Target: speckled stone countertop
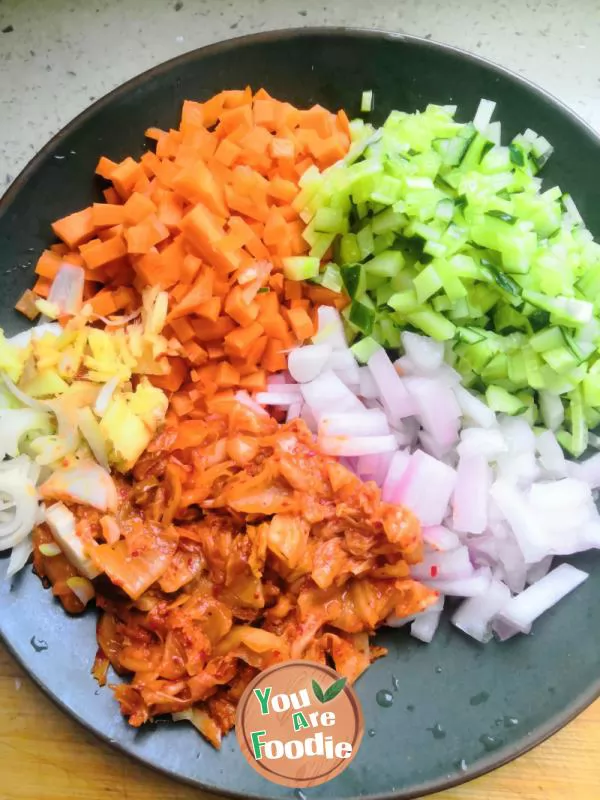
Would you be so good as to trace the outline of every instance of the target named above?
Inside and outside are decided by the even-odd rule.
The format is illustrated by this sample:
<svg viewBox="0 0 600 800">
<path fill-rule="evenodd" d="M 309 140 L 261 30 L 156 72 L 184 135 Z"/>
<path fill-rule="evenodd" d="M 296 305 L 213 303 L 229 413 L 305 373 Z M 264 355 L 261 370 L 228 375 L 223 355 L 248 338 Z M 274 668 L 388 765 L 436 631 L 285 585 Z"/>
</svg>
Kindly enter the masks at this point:
<svg viewBox="0 0 600 800">
<path fill-rule="evenodd" d="M 260 30 L 315 25 L 346 25 L 383 28 L 422 36 L 477 52 L 528 77 L 564 101 L 595 127 L 600 130 L 600 0 L 576 0 L 575 4 L 556 0 L 382 0 L 374 3 L 354 0 L 0 0 L 0 190 L 4 190 L 48 138 L 97 98 L 129 78 L 164 60 L 211 42 Z"/>
</svg>

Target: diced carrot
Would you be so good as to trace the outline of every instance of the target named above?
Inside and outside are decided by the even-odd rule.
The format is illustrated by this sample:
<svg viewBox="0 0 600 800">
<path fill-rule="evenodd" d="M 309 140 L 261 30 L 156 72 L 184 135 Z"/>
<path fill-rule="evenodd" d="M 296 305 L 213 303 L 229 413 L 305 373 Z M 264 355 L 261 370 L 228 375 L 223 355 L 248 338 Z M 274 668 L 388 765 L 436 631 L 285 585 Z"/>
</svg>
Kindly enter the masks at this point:
<svg viewBox="0 0 600 800">
<path fill-rule="evenodd" d="M 194 165 L 181 171 L 175 178 L 173 182 L 173 188 L 187 200 L 191 202 L 201 202 L 212 212 L 221 216 L 227 216 L 227 208 L 224 197 L 222 187 L 216 182 L 214 177 L 203 162 L 197 161 Z"/>
<path fill-rule="evenodd" d="M 118 164 L 105 156 L 101 156 L 95 169 L 95 173 L 101 177 L 105 178 L 107 180 L 111 180 L 113 171 L 117 168 Z"/>
<path fill-rule="evenodd" d="M 240 375 L 238 371 L 227 362 L 222 362 L 218 365 L 214 380 L 219 388 L 225 389 L 233 387 L 238 385 L 240 381 Z"/>
<path fill-rule="evenodd" d="M 350 123 L 345 111 L 341 109 L 337 112 L 336 118 L 337 124 L 339 129 L 349 137 L 351 136 Z"/>
<path fill-rule="evenodd" d="M 240 379 L 240 387 L 249 391 L 252 392 L 265 390 L 267 384 L 266 373 L 264 369 L 259 369 L 245 376 Z"/>
<path fill-rule="evenodd" d="M 253 343 L 263 334 L 263 326 L 257 322 L 256 321 L 244 328 L 239 327 L 224 337 L 225 341 L 226 350 L 236 355 L 244 356 Z"/>
<path fill-rule="evenodd" d="M 187 315 L 193 312 L 202 304 L 211 299 L 214 276 L 213 270 L 209 268 L 203 268 L 192 287 L 181 300 L 170 312 L 167 319 L 170 321 Z"/>
<path fill-rule="evenodd" d="M 250 325 L 257 317 L 259 312 L 259 306 L 253 302 L 249 303 L 245 302 L 243 294 L 242 286 L 236 285 L 231 290 L 225 301 L 224 311 L 240 325 L 243 327 Z"/>
<path fill-rule="evenodd" d="M 225 349 L 223 344 L 207 343 L 206 345 L 206 349 L 210 359 L 214 361 L 219 360 L 225 357 Z"/>
<path fill-rule="evenodd" d="M 111 186 L 103 190 L 102 194 L 103 194 L 106 203 L 113 204 L 121 204 L 121 199 L 115 189 Z"/>
<path fill-rule="evenodd" d="M 169 230 L 158 219 L 155 215 L 151 215 L 138 224 L 128 228 L 125 232 L 125 236 L 127 243 L 127 252 L 134 254 L 145 254 L 154 246 L 165 239 L 169 236 Z"/>
<path fill-rule="evenodd" d="M 132 188 L 132 193 L 150 194 L 152 190 L 152 185 L 147 175 L 143 172 L 138 178 L 134 184 Z"/>
<path fill-rule="evenodd" d="M 246 158 L 248 153 L 254 153 L 258 155 L 262 155 L 266 154 L 270 146 L 273 137 L 264 127 L 254 127 L 246 133 L 239 143 L 242 150 L 242 159 Z"/>
<path fill-rule="evenodd" d="M 191 254 L 185 254 L 180 275 L 180 281 L 185 284 L 191 284 L 194 280 L 202 264 L 201 260 Z"/>
<path fill-rule="evenodd" d="M 165 131 L 159 128 L 155 127 L 150 127 L 145 130 L 144 136 L 155 141 L 159 141 L 162 137 L 166 135 Z"/>
<path fill-rule="evenodd" d="M 178 417 L 183 417 L 189 413 L 194 407 L 194 400 L 186 393 L 177 393 L 172 396 L 170 400 L 170 407 L 174 410 Z"/>
<path fill-rule="evenodd" d="M 289 333 L 289 329 L 286 321 L 282 315 L 278 314 L 274 316 L 267 316 L 263 317 L 261 314 L 260 320 L 265 332 L 269 337 L 276 338 L 283 340 Z"/>
<path fill-rule="evenodd" d="M 277 244 L 280 240 L 286 236 L 287 232 L 288 224 L 277 207 L 274 206 L 269 209 L 269 214 L 265 223 L 263 239 L 266 245 L 268 246 Z"/>
<path fill-rule="evenodd" d="M 218 318 L 221 312 L 222 306 L 222 299 L 219 297 L 214 297 L 199 304 L 195 309 L 196 315 L 205 319 L 215 322 Z"/>
<path fill-rule="evenodd" d="M 92 219 L 95 227 L 112 226 L 125 222 L 125 206 L 121 205 L 105 203 L 94 203 L 92 207 Z"/>
<path fill-rule="evenodd" d="M 112 314 L 117 310 L 114 295 L 110 290 L 104 289 L 99 292 L 90 300 L 90 304 L 95 314 L 102 316 L 106 316 Z"/>
<path fill-rule="evenodd" d="M 54 279 L 63 260 L 61 257 L 49 250 L 44 250 L 37 261 L 35 269 L 36 274 L 49 279 Z"/>
<path fill-rule="evenodd" d="M 214 158 L 219 162 L 227 167 L 231 167 L 235 160 L 239 157 L 242 152 L 242 148 L 234 143 L 227 139 L 223 139 L 219 144 L 215 152 Z"/>
<path fill-rule="evenodd" d="M 171 188 L 176 177 L 179 174 L 180 170 L 173 162 L 167 159 L 159 161 L 159 166 L 156 167 L 156 177 L 161 184 L 166 187 Z"/>
<path fill-rule="evenodd" d="M 170 326 L 178 340 L 182 343 L 185 343 L 194 338 L 195 332 L 189 320 L 184 317 L 170 320 Z"/>
<path fill-rule="evenodd" d="M 156 388 L 161 388 L 165 391 L 173 392 L 178 391 L 188 376 L 188 368 L 184 359 L 176 357 L 169 357 L 168 361 L 170 365 L 170 371 L 165 375 L 155 375 L 149 376 L 151 381 Z"/>
<path fill-rule="evenodd" d="M 305 309 L 296 307 L 287 311 L 286 314 L 288 321 L 296 338 L 301 342 L 313 336 L 315 332 L 313 322 L 311 318 Z"/>
<path fill-rule="evenodd" d="M 37 294 L 30 289 L 26 289 L 15 305 L 15 309 L 26 317 L 31 321 L 32 321 L 41 314 L 37 308 L 36 303 L 39 298 Z"/>
<path fill-rule="evenodd" d="M 157 215 L 159 220 L 169 228 L 178 228 L 183 216 L 184 201 L 173 192 L 166 192 L 164 197 L 159 201 Z"/>
<path fill-rule="evenodd" d="M 284 282 L 285 299 L 288 300 L 298 299 L 302 298 L 302 283 L 299 281 L 292 281 L 286 279 Z"/>
<path fill-rule="evenodd" d="M 205 119 L 206 116 L 202 104 L 195 101 L 185 100 L 182 107 L 182 112 L 180 125 L 180 129 L 184 132 L 188 132 L 190 129 L 201 128 L 206 124 Z"/>
<path fill-rule="evenodd" d="M 195 365 L 200 366 L 204 364 L 208 361 L 208 353 L 204 348 L 195 341 L 192 340 L 184 344 L 184 351 L 189 361 Z"/>
<path fill-rule="evenodd" d="M 147 151 L 141 156 L 140 161 L 145 173 L 148 177 L 155 176 L 160 168 L 162 162 L 153 151 Z"/>
<path fill-rule="evenodd" d="M 271 373 L 277 372 L 286 369 L 286 360 L 284 352 L 284 345 L 282 341 L 271 337 L 268 342 L 263 357 L 262 355 L 261 364 L 264 369 Z"/>
<path fill-rule="evenodd" d="M 111 179 L 114 187 L 121 198 L 126 199 L 130 194 L 137 180 L 143 173 L 141 165 L 132 158 L 127 156 L 112 172 Z"/>
<path fill-rule="evenodd" d="M 142 280 L 143 284 L 147 286 L 160 285 L 162 261 L 157 250 L 153 248 L 145 254 L 138 258 L 133 262 L 133 266 L 136 273 Z"/>
<path fill-rule="evenodd" d="M 152 200 L 139 192 L 134 191 L 123 206 L 125 218 L 125 221 L 130 225 L 136 225 L 141 222 L 151 214 L 155 214 L 157 209 Z"/>
<path fill-rule="evenodd" d="M 221 252 L 218 248 L 218 243 L 223 237 L 223 228 L 216 221 L 210 211 L 201 205 L 197 205 L 182 219 L 181 229 L 186 237 L 195 247 L 204 260 L 214 266 L 227 272 L 233 271 L 239 267 L 239 256 L 235 251 L 229 252 Z"/>
<path fill-rule="evenodd" d="M 244 90 L 226 90 L 222 92 L 223 105 L 225 109 L 236 108 L 242 105 L 248 105 L 252 103 L 252 93 L 251 89 L 248 85 Z"/>
<path fill-rule="evenodd" d="M 235 324 L 229 317 L 222 316 L 214 321 L 203 319 L 192 319 L 192 325 L 196 332 L 196 336 L 200 342 L 208 342 L 218 340 L 222 340 L 237 328 Z"/>
<path fill-rule="evenodd" d="M 49 295 L 52 282 L 51 280 L 45 277 L 39 277 L 34 285 L 33 290 L 36 294 L 43 298 L 47 298 Z"/>
<path fill-rule="evenodd" d="M 103 242 L 97 240 L 81 247 L 81 251 L 85 264 L 88 269 L 95 269 L 111 262 L 127 253 L 127 247 L 122 237 L 116 236 Z"/>
<path fill-rule="evenodd" d="M 248 130 L 253 127 L 252 110 L 248 105 L 244 105 L 231 109 L 227 109 L 222 112 L 220 116 L 220 122 L 217 128 L 217 135 L 221 138 L 225 138 L 225 136 L 239 126 L 243 126 Z"/>
<path fill-rule="evenodd" d="M 250 372 L 261 359 L 268 343 L 268 336 L 262 335 L 252 344 L 245 356 L 245 362 L 252 368 Z"/>
<path fill-rule="evenodd" d="M 278 294 L 282 294 L 284 285 L 284 275 L 280 272 L 272 274 L 269 280 L 269 288 L 274 292 Z"/>
<path fill-rule="evenodd" d="M 156 150 L 156 154 L 161 158 L 169 159 L 176 157 L 182 141 L 182 134 L 179 130 L 170 129 L 166 136 L 162 137 L 157 143 Z"/>
<path fill-rule="evenodd" d="M 160 253 L 161 270 L 160 277 L 160 282 L 162 286 L 169 287 L 181 280 L 181 276 L 183 269 L 183 264 L 186 254 L 185 242 L 183 236 L 179 235 L 163 248 Z"/>
<path fill-rule="evenodd" d="M 69 248 L 73 249 L 93 236 L 95 228 L 93 220 L 93 214 L 91 206 L 80 211 L 69 215 L 58 220 L 52 224 L 52 228 L 57 237 L 61 239 Z"/>
<path fill-rule="evenodd" d="M 288 138 L 274 137 L 270 143 L 270 150 L 272 157 L 277 159 L 286 158 L 293 159 L 295 156 L 295 146 L 294 141 Z"/>
<path fill-rule="evenodd" d="M 296 196 L 297 192 L 297 188 L 292 181 L 282 179 L 278 176 L 274 176 L 270 182 L 267 191 L 269 196 L 289 204 Z"/>
</svg>

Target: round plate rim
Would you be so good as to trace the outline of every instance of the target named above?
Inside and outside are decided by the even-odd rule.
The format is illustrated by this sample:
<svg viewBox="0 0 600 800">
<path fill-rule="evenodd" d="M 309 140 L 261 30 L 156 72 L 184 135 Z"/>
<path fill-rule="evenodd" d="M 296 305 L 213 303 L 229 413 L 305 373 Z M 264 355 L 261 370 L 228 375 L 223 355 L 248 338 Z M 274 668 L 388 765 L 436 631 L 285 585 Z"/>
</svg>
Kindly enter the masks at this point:
<svg viewBox="0 0 600 800">
<path fill-rule="evenodd" d="M 63 139 L 100 109 L 135 88 L 177 66 L 196 59 L 200 55 L 216 54 L 233 50 L 240 45 L 318 36 L 327 37 L 332 35 L 363 39 L 378 39 L 413 42 L 428 49 L 446 51 L 505 76 L 544 98 L 600 146 L 600 137 L 593 128 L 565 103 L 542 87 L 519 74 L 486 58 L 456 46 L 410 34 L 401 33 L 378 28 L 366 28 L 347 26 L 309 26 L 278 29 L 232 37 L 191 50 L 154 66 L 127 80 L 88 106 L 56 133 L 20 172 L 0 198 L 0 217 L 4 215 L 31 175 Z M 518 758 L 546 740 L 573 720 L 600 696 L 600 676 L 570 704 L 516 744 L 508 745 L 481 759 L 476 764 L 457 774 L 427 781 L 409 788 L 374 794 L 362 794 L 348 800 L 411 800 L 458 786 L 490 772 Z M 109 746 L 166 776 L 199 789 L 242 800 L 264 800 L 262 795 L 225 790 L 216 785 L 186 778 L 170 770 L 155 764 L 149 759 L 134 752 L 118 741 L 108 737 L 74 711 L 33 673 L 0 629 L 0 640 L 31 679 L 61 710 Z"/>
</svg>

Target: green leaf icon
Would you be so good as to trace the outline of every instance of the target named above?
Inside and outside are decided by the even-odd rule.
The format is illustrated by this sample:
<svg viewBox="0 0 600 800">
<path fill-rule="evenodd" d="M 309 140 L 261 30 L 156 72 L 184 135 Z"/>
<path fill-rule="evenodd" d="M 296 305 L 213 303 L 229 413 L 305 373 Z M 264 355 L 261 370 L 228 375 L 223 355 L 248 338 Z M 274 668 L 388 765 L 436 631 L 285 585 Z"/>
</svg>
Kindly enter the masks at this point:
<svg viewBox="0 0 600 800">
<path fill-rule="evenodd" d="M 316 698 L 322 703 L 326 703 L 334 699 L 343 689 L 346 684 L 347 680 L 345 677 L 337 680 L 332 684 L 328 688 L 325 693 L 316 680 L 312 679 L 312 688 Z"/>
<path fill-rule="evenodd" d="M 323 691 L 317 681 L 313 679 L 312 682 L 312 688 L 316 698 L 319 702 L 324 703 L 325 701 L 325 697 Z"/>
<path fill-rule="evenodd" d="M 347 678 L 343 677 L 335 681 L 326 691 L 324 695 L 324 703 L 334 699 L 343 689 L 347 682 Z"/>
</svg>

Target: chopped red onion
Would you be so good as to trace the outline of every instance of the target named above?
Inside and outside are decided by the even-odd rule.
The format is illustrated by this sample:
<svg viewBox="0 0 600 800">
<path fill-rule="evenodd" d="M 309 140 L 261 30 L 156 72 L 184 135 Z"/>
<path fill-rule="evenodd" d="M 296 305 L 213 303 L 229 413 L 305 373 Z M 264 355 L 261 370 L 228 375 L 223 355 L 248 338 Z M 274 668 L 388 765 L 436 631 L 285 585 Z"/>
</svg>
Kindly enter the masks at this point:
<svg viewBox="0 0 600 800">
<path fill-rule="evenodd" d="M 392 435 L 382 436 L 367 436 L 359 437 L 337 436 L 322 436 L 320 435 L 318 439 L 319 448 L 322 453 L 328 455 L 349 457 L 391 452 L 396 451 L 396 443 L 395 439 Z"/>
<path fill-rule="evenodd" d="M 289 353 L 288 358 L 288 369 L 293 379 L 299 383 L 303 383 L 314 380 L 325 368 L 328 361 L 333 351 L 331 345 L 327 343 L 307 345 L 296 348 Z"/>
<path fill-rule="evenodd" d="M 433 639 L 439 625 L 444 605 L 444 598 L 440 597 L 437 602 L 416 617 L 411 626 L 410 632 L 412 636 L 425 643 L 430 643 Z"/>
<path fill-rule="evenodd" d="M 456 473 L 452 468 L 433 458 L 421 450 L 416 450 L 412 455 L 407 469 L 402 479 L 398 494 L 398 501 L 410 508 L 425 526 L 441 524 L 447 512 L 450 498 L 454 489 L 456 478 Z"/>
<path fill-rule="evenodd" d="M 469 577 L 473 576 L 474 570 L 471 562 L 468 547 L 460 546 L 453 550 L 430 552 L 425 554 L 421 562 L 411 567 L 411 575 L 418 580 L 451 580 Z"/>
<path fill-rule="evenodd" d="M 454 532 L 441 525 L 437 525 L 422 528 L 422 535 L 424 542 L 432 548 L 442 551 L 452 550 L 460 545 L 460 539 Z"/>
<path fill-rule="evenodd" d="M 84 284 L 84 271 L 82 267 L 62 262 L 52 283 L 48 297 L 48 302 L 56 306 L 61 314 L 66 314 L 75 315 L 81 310 Z"/>
<path fill-rule="evenodd" d="M 389 417 L 392 423 L 414 414 L 416 409 L 414 401 L 409 394 L 401 379 L 384 349 L 380 348 L 369 358 L 368 365 L 384 403 Z"/>
<path fill-rule="evenodd" d="M 407 358 L 422 371 L 434 373 L 442 366 L 444 355 L 444 344 L 428 337 L 405 331 L 401 335 L 402 342 Z"/>
<path fill-rule="evenodd" d="M 478 534 L 483 533 L 487 526 L 488 520 L 488 501 L 491 482 L 491 470 L 484 456 L 460 457 L 457 469 L 457 478 L 452 501 L 453 515 L 453 528 L 459 532 Z"/>
<path fill-rule="evenodd" d="M 462 597 L 475 597 L 483 594 L 488 590 L 491 580 L 491 570 L 487 567 L 481 567 L 470 576 L 460 579 L 438 580 L 428 580 L 423 582 L 431 588 L 437 590 L 441 594 Z"/>
<path fill-rule="evenodd" d="M 529 633 L 533 623 L 538 617 L 553 606 L 560 600 L 576 588 L 588 578 L 588 574 L 568 564 L 562 564 L 541 579 L 507 602 L 499 612 L 493 626 L 494 630 L 501 640 L 509 638 L 517 632 Z"/>
<path fill-rule="evenodd" d="M 460 408 L 451 389 L 443 386 L 433 378 L 410 377 L 405 379 L 404 384 L 416 407 L 417 414 L 423 427 L 441 447 L 450 447 L 457 441 L 461 415 Z"/>
<path fill-rule="evenodd" d="M 386 416 L 380 409 L 369 409 L 358 413 L 341 414 L 337 413 L 326 413 L 321 416 L 319 423 L 319 434 L 333 436 L 376 436 L 389 434 L 390 430 Z"/>
<path fill-rule="evenodd" d="M 511 597 L 511 593 L 507 586 L 494 578 L 490 583 L 486 592 L 480 595 L 465 600 L 452 617 L 452 623 L 466 634 L 482 643 L 490 641 L 492 637 L 491 622 L 498 612 L 507 604 Z"/>
<path fill-rule="evenodd" d="M 399 450 L 394 453 L 382 486 L 382 498 L 385 502 L 396 503 L 400 503 L 399 496 L 402 486 L 403 477 L 411 459 L 410 454 L 406 451 Z"/>
</svg>

